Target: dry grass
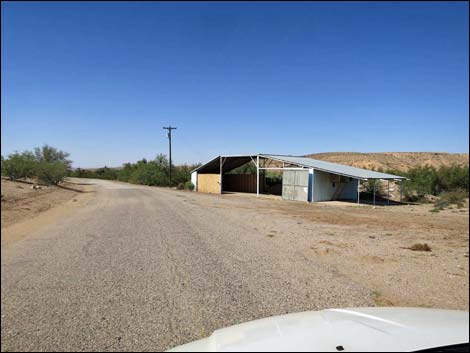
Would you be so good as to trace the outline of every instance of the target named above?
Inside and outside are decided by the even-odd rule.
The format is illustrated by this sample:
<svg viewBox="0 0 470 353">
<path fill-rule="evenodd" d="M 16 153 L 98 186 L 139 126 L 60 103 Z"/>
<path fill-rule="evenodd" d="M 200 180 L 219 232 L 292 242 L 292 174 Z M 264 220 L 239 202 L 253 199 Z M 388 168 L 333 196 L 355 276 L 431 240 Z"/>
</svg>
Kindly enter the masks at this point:
<svg viewBox="0 0 470 353">
<path fill-rule="evenodd" d="M 410 247 L 404 249 L 410 249 L 408 250 L 416 251 L 431 252 L 432 250 L 430 246 L 426 243 L 418 243 L 414 244 Z"/>
<path fill-rule="evenodd" d="M 332 245 L 330 246 L 334 245 L 333 243 L 327 240 L 320 240 L 319 243 L 328 245 Z"/>
<path fill-rule="evenodd" d="M 381 292 L 377 290 L 373 290 L 372 293 L 374 297 L 374 301 L 377 306 L 382 307 L 390 307 L 394 306 L 394 303 L 388 299 L 384 297 L 382 293 Z"/>
</svg>

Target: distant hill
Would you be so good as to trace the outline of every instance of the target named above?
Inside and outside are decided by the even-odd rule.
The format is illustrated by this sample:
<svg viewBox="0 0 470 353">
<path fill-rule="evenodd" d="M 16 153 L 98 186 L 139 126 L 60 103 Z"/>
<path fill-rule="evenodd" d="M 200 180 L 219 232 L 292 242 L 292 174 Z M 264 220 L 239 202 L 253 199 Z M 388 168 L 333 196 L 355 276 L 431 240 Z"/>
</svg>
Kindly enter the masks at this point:
<svg viewBox="0 0 470 353">
<path fill-rule="evenodd" d="M 381 168 L 384 170 L 390 169 L 406 171 L 412 167 L 428 165 L 433 166 L 437 168 L 441 166 L 460 165 L 469 165 L 469 153 L 459 153 L 421 152 L 394 152 L 372 153 L 340 152 L 330 152 L 328 153 L 307 154 L 306 157 L 332 162 L 368 169 L 377 169 Z"/>
</svg>

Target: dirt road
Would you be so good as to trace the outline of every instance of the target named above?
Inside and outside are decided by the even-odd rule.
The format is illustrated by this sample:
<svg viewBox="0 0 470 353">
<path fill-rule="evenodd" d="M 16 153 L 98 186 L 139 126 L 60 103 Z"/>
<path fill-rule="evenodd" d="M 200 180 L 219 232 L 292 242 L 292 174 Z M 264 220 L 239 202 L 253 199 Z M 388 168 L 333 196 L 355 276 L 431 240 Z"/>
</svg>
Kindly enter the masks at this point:
<svg viewBox="0 0 470 353">
<path fill-rule="evenodd" d="M 373 305 L 373 299 L 368 289 L 338 274 L 334 269 L 308 258 L 291 247 L 280 246 L 262 230 L 256 228 L 260 217 L 267 217 L 255 209 L 232 212 L 224 199 L 206 195 L 200 195 L 100 181 L 95 197 L 76 213 L 38 232 L 2 248 L 1 292 L 2 296 L 2 351 L 29 350 L 160 350 L 206 336 L 217 328 L 271 315 L 336 306 Z"/>
<path fill-rule="evenodd" d="M 216 196 L 95 180 L 96 192 L 81 208 L 49 226 L 2 247 L 2 320 L 2 350 L 161 350 L 209 335 L 215 329 L 271 315 L 326 308 L 386 304 L 468 309 L 468 210 L 451 210 L 436 214 L 414 207 L 372 209 L 365 207 L 311 205 L 235 195 Z M 428 241 L 434 250 L 430 253 L 416 253 L 402 248 L 418 241 Z"/>
</svg>

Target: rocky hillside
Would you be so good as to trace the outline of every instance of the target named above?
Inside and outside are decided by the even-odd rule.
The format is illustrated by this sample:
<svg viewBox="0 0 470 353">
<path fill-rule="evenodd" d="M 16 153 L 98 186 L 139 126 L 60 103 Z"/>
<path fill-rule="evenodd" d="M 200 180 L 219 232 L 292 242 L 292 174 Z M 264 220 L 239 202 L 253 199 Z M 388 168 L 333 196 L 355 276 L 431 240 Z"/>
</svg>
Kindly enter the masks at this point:
<svg viewBox="0 0 470 353">
<path fill-rule="evenodd" d="M 377 169 L 382 168 L 383 170 L 392 169 L 405 171 L 412 167 L 428 165 L 436 167 L 454 165 L 469 165 L 469 153 L 458 153 L 456 154 L 435 152 L 395 152 L 373 153 L 337 152 L 331 152 L 329 153 L 322 153 L 305 155 L 311 158 L 333 162 L 368 169 Z"/>
</svg>

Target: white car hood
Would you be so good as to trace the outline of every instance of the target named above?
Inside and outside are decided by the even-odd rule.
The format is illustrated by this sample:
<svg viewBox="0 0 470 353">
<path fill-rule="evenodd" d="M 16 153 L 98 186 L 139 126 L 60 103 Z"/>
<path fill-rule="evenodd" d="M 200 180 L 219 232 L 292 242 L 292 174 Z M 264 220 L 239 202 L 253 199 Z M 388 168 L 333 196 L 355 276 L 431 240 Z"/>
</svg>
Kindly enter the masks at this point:
<svg viewBox="0 0 470 353">
<path fill-rule="evenodd" d="M 345 352 L 362 351 L 412 351 L 469 342 L 469 313 L 460 311 L 414 308 L 358 308 L 354 309 L 333 309 L 284 315 L 254 321 L 218 330 L 207 338 L 174 348 L 172 352 L 191 352 L 195 351 L 210 352 L 258 351 L 306 351 L 339 352 L 342 348 Z"/>
</svg>

